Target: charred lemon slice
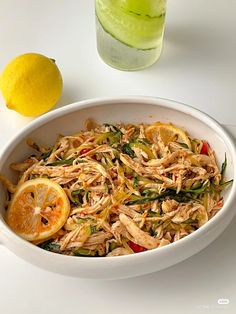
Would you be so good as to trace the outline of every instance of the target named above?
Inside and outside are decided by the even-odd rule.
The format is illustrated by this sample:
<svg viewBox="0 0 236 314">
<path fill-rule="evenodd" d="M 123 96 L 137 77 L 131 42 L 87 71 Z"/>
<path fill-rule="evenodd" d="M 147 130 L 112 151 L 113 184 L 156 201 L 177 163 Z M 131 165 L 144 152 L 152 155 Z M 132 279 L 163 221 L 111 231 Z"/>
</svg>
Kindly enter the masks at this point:
<svg viewBox="0 0 236 314">
<path fill-rule="evenodd" d="M 191 143 L 188 136 L 186 132 L 179 128 L 171 124 L 166 124 L 164 123 L 158 122 L 156 123 L 151 125 L 147 127 L 145 131 L 146 135 L 146 136 L 149 140 L 153 141 L 154 137 L 158 135 L 160 136 L 165 145 L 167 145 L 171 142 L 175 141 L 180 143 L 185 144 L 190 148 L 191 148 Z"/>
<path fill-rule="evenodd" d="M 13 231 L 23 238 L 29 241 L 37 241 L 49 238 L 51 236 L 57 232 L 63 226 L 67 219 L 70 211 L 70 204 L 66 194 L 60 185 L 46 178 L 38 178 L 27 181 L 19 186 L 19 187 L 14 195 L 7 212 L 6 220 Z"/>
</svg>

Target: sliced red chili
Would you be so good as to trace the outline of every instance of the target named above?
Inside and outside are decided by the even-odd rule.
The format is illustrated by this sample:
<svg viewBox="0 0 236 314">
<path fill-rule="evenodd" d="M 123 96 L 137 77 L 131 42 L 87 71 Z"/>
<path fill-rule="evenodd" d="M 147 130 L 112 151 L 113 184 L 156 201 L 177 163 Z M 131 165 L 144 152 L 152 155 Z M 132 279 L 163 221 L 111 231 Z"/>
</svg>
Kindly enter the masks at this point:
<svg viewBox="0 0 236 314">
<path fill-rule="evenodd" d="M 203 142 L 202 148 L 200 153 L 206 155 L 208 155 L 208 150 L 209 146 L 207 142 Z"/>
<path fill-rule="evenodd" d="M 136 253 L 139 253 L 147 250 L 146 248 L 139 245 L 131 241 L 129 241 L 128 244 L 132 250 Z"/>
<path fill-rule="evenodd" d="M 127 179 L 133 179 L 133 175 L 127 175 Z"/>
<path fill-rule="evenodd" d="M 223 197 L 221 197 L 217 204 L 217 206 L 222 207 L 223 207 L 224 203 L 224 201 Z"/>
</svg>

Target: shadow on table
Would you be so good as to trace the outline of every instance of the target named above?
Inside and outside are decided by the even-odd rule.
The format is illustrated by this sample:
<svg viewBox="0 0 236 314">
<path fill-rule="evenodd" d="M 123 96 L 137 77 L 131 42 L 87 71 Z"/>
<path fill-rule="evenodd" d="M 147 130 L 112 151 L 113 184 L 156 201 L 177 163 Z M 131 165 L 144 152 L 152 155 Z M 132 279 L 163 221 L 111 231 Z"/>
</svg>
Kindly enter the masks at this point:
<svg viewBox="0 0 236 314">
<path fill-rule="evenodd" d="M 78 99 L 78 93 L 79 95 L 78 88 L 76 85 L 70 86 L 65 84 L 63 88 L 63 92 L 61 97 L 59 101 L 55 107 L 53 108 L 56 109 L 62 107 L 66 105 L 71 104 L 77 101 L 81 100 L 82 99 Z"/>
<path fill-rule="evenodd" d="M 212 29 L 208 25 L 205 30 L 205 28 L 194 27 L 178 26 L 170 25 L 166 30 L 164 38 L 163 51 L 160 60 L 154 65 L 150 67 L 150 71 L 154 71 L 158 69 L 179 68 L 181 69 L 181 65 L 186 67 L 186 63 L 190 64 L 190 67 L 198 67 L 203 68 L 206 66 L 215 66 L 217 61 L 219 65 L 223 63 L 222 56 L 226 56 L 228 55 L 222 52 L 225 48 L 223 44 L 222 45 L 218 44 L 222 41 L 222 39 L 219 34 Z"/>
</svg>

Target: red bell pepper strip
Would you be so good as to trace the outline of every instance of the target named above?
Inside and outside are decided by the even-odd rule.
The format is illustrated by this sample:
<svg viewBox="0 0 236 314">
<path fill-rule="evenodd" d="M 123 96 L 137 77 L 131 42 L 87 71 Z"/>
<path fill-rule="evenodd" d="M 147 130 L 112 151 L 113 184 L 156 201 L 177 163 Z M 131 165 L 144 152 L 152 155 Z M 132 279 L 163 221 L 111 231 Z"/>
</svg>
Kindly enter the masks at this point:
<svg viewBox="0 0 236 314">
<path fill-rule="evenodd" d="M 132 250 L 136 253 L 139 253 L 147 250 L 146 248 L 139 245 L 131 241 L 129 241 L 128 244 Z"/>
<path fill-rule="evenodd" d="M 201 147 L 201 152 L 199 153 L 206 155 L 208 155 L 208 151 L 209 145 L 207 142 L 203 142 L 202 149 Z"/>
</svg>

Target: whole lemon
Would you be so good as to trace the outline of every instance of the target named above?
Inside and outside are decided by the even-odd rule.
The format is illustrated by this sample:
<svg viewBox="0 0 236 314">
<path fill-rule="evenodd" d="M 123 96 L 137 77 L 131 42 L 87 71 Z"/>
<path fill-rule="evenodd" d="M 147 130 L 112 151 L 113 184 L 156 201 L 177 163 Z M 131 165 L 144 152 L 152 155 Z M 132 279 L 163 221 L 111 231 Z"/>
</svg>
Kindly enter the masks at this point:
<svg viewBox="0 0 236 314">
<path fill-rule="evenodd" d="M 46 112 L 52 108 L 57 102 L 61 96 L 63 84 L 61 73 L 53 60 L 43 55 L 36 53 L 28 53 L 19 56 L 12 60 L 5 68 L 0 78 L 0 88 L 8 108 L 12 109 L 25 116 L 36 116 Z"/>
</svg>

